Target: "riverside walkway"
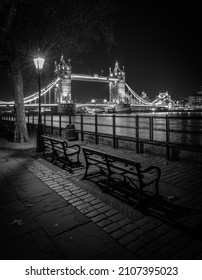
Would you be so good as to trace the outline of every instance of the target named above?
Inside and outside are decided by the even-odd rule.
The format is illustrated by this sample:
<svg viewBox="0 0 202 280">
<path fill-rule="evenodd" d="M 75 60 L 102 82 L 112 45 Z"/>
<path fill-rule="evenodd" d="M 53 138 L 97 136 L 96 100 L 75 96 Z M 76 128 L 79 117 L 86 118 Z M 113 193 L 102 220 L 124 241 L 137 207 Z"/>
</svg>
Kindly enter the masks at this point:
<svg viewBox="0 0 202 280">
<path fill-rule="evenodd" d="M 112 194 L 103 193 L 95 183 L 87 180 L 81 180 L 85 165 L 83 155 L 81 155 L 82 166 L 71 173 L 43 159 L 40 153 L 35 153 L 35 143 L 32 139 L 29 143 L 14 143 L 0 138 L 0 219 L 1 223 L 0 240 L 0 258 L 5 260 L 36 259 L 68 259 L 72 260 L 83 259 L 111 259 L 136 259 L 140 260 L 153 259 L 160 259 L 164 260 L 171 259 L 202 259 L 202 165 L 178 161 L 168 161 L 164 158 L 144 154 L 138 155 L 131 151 L 125 150 L 115 150 L 108 146 L 96 145 L 84 142 L 78 143 L 82 146 L 87 146 L 141 161 L 144 167 L 155 164 L 161 168 L 162 174 L 159 188 L 162 198 L 146 199 L 141 207 L 137 207 Z"/>
</svg>

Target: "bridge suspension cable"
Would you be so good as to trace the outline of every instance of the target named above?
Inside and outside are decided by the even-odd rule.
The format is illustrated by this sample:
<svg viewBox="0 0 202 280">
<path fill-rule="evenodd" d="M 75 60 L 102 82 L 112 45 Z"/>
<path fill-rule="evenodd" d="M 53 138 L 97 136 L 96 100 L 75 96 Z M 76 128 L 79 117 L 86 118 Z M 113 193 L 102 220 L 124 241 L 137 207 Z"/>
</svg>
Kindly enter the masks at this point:
<svg viewBox="0 0 202 280">
<path fill-rule="evenodd" d="M 44 87 L 41 91 L 41 96 L 45 95 L 48 91 L 52 89 L 59 81 L 61 78 L 59 77 L 55 79 L 51 82 L 51 83 Z M 35 93 L 30 95 L 24 98 L 24 104 L 26 104 L 33 101 L 37 100 L 39 97 L 38 92 Z M 4 104 L 7 105 L 13 105 L 14 103 L 14 101 L 7 102 L 3 101 L 0 101 L 0 103 L 4 105 Z"/>
<path fill-rule="evenodd" d="M 130 88 L 128 84 L 126 84 L 126 86 L 129 91 L 132 95 L 132 96 L 136 97 L 134 98 L 136 99 L 140 102 L 145 105 L 153 106 L 154 102 L 150 102 L 146 100 L 141 97 Z"/>
</svg>

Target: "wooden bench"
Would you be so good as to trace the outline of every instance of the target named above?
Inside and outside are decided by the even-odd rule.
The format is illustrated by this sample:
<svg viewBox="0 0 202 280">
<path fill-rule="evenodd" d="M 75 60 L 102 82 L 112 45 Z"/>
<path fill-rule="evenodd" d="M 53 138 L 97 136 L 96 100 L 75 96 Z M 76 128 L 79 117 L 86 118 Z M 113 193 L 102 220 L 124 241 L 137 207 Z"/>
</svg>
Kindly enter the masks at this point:
<svg viewBox="0 0 202 280">
<path fill-rule="evenodd" d="M 84 174 L 83 179 L 87 179 L 100 174 L 106 176 L 106 183 L 105 187 L 110 190 L 117 186 L 119 186 L 123 183 L 125 185 L 129 185 L 138 190 L 138 200 L 141 200 L 143 194 L 143 190 L 150 185 L 154 184 L 156 194 L 159 195 L 158 187 L 161 174 L 160 168 L 156 166 L 151 166 L 145 169 L 141 168 L 141 164 L 142 163 L 116 156 L 96 150 L 88 148 L 82 148 L 86 163 L 86 169 Z M 90 170 L 94 172 L 89 172 Z"/>
<path fill-rule="evenodd" d="M 73 144 L 75 145 L 68 145 L 67 141 L 57 138 L 52 137 L 47 135 L 42 135 L 43 145 L 43 155 L 46 156 L 51 156 L 51 162 L 56 161 L 54 160 L 62 161 L 62 168 L 64 168 L 68 162 L 68 164 L 80 164 L 79 156 L 80 152 L 81 149 L 79 145 Z M 77 157 L 76 158 L 73 162 L 73 157 Z"/>
</svg>

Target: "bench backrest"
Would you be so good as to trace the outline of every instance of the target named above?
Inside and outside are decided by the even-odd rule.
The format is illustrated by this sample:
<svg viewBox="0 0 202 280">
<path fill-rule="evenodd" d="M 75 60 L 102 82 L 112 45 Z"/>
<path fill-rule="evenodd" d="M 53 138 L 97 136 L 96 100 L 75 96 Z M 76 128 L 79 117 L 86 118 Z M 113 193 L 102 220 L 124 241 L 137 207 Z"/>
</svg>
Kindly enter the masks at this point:
<svg viewBox="0 0 202 280">
<path fill-rule="evenodd" d="M 84 156 L 87 157 L 91 155 L 98 155 L 104 158 L 105 158 L 107 164 L 110 164 L 110 162 L 120 162 L 125 164 L 126 165 L 130 165 L 136 167 L 138 169 L 142 168 L 141 167 L 141 163 L 140 162 L 136 162 L 132 160 L 130 160 L 120 157 L 104 152 L 89 148 L 83 148 Z"/>
<path fill-rule="evenodd" d="M 44 135 L 40 136 L 43 138 L 44 142 L 50 142 L 52 146 L 53 150 L 55 150 L 55 146 L 58 144 L 60 144 L 62 149 L 65 151 L 68 145 L 68 143 L 64 140 L 59 139 Z"/>
</svg>

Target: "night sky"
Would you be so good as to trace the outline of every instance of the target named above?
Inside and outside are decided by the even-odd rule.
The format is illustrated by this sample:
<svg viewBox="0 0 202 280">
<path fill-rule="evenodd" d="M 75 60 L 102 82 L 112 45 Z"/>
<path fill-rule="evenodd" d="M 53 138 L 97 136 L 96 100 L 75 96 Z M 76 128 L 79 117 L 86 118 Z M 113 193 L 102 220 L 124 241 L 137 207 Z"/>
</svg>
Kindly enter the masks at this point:
<svg viewBox="0 0 202 280">
<path fill-rule="evenodd" d="M 125 66 L 126 76 L 126 82 L 136 93 L 141 94 L 142 90 L 146 92 L 150 98 L 154 98 L 160 92 L 167 91 L 171 95 L 172 99 L 178 99 L 193 95 L 202 88 L 202 55 L 200 39 L 201 35 L 201 10 L 198 3 L 194 5 L 194 1 L 189 2 L 175 3 L 178 1 L 151 1 L 148 3 L 141 1 L 141 3 L 126 0 L 121 2 L 116 0 L 117 10 L 114 16 L 116 45 L 114 45 L 109 54 L 103 44 L 95 45 L 90 55 L 83 56 L 83 64 L 72 64 L 72 72 L 77 73 L 92 74 L 96 73 L 100 74 L 102 69 L 105 76 L 108 75 L 109 67 L 113 68 L 116 60 L 118 61 L 120 67 Z M 88 101 L 94 98 L 108 98 L 108 84 L 96 83 L 78 82 L 72 81 L 72 95 L 73 99 L 76 97 L 78 101 Z M 6 87 L 1 80 L 1 96 L 6 94 Z M 5 99 L 9 100 L 9 94 Z"/>
</svg>

